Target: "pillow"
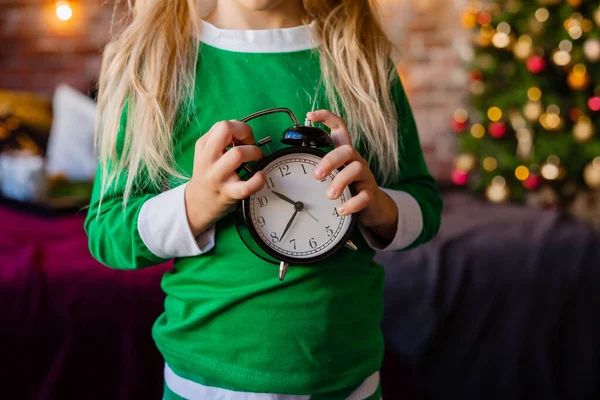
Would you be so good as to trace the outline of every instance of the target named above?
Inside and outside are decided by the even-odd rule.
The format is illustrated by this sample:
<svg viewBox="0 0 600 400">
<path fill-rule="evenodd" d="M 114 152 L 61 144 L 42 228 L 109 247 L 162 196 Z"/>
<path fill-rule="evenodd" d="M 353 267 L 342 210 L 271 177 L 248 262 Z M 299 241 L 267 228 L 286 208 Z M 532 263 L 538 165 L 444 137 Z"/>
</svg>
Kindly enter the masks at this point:
<svg viewBox="0 0 600 400">
<path fill-rule="evenodd" d="M 53 100 L 53 120 L 48 144 L 46 170 L 49 176 L 62 176 L 71 181 L 80 182 L 93 180 L 97 164 L 97 160 L 94 154 L 94 138 L 96 103 L 89 97 L 84 94 L 65 84 L 61 84 L 56 89 Z"/>
<path fill-rule="evenodd" d="M 0 152 L 15 151 L 25 150 L 37 154 L 43 155 L 45 152 L 52 121 L 52 113 L 50 101 L 46 99 L 30 93 L 0 90 Z"/>
</svg>

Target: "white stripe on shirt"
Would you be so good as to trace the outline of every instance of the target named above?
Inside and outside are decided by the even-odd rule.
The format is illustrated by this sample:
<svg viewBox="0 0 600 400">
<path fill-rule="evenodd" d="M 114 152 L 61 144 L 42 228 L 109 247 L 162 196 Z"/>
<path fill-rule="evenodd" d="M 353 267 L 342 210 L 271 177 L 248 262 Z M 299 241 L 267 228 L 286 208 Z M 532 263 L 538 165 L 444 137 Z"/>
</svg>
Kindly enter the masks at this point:
<svg viewBox="0 0 600 400">
<path fill-rule="evenodd" d="M 205 386 L 179 376 L 165 363 L 164 376 L 166 385 L 175 394 L 188 400 L 204 400 L 208 399 L 231 400 L 309 400 L 311 395 L 292 395 L 242 392 L 238 392 L 220 388 Z M 378 389 L 380 377 L 379 378 L 379 371 L 370 376 L 349 396 L 347 400 L 363 400 L 374 394 Z"/>
</svg>

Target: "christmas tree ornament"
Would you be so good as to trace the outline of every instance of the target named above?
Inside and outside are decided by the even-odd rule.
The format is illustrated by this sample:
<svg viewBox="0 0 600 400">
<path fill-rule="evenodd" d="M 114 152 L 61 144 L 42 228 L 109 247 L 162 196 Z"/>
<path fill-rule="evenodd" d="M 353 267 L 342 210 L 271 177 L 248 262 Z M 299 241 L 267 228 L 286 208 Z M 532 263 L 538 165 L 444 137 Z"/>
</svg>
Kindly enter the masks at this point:
<svg viewBox="0 0 600 400">
<path fill-rule="evenodd" d="M 485 134 L 485 128 L 483 125 L 479 124 L 474 124 L 471 128 L 471 134 L 474 138 L 481 139 Z"/>
<path fill-rule="evenodd" d="M 570 119 L 575 122 L 581 117 L 584 116 L 584 113 L 579 109 L 575 107 L 570 110 L 569 115 Z"/>
<path fill-rule="evenodd" d="M 582 2 L 582 0 L 567 0 L 567 3 L 571 6 L 576 8 L 580 6 Z"/>
<path fill-rule="evenodd" d="M 456 169 L 451 173 L 451 178 L 454 183 L 459 186 L 463 186 L 467 184 L 469 180 L 469 176 L 467 172 L 460 170 Z"/>
<path fill-rule="evenodd" d="M 600 111 L 600 97 L 596 96 L 594 96 L 588 100 L 588 108 L 589 106 L 590 110 L 595 111 L 595 112 Z"/>
<path fill-rule="evenodd" d="M 469 71 L 469 75 L 472 81 L 476 81 L 484 79 L 483 78 L 483 73 L 479 70 L 474 69 L 474 70 Z"/>
<path fill-rule="evenodd" d="M 532 87 L 528 89 L 528 97 L 530 101 L 535 102 L 539 101 L 541 99 L 542 95 L 542 94 L 541 90 L 537 87 Z"/>
<path fill-rule="evenodd" d="M 479 34 L 476 38 L 476 40 L 477 44 L 481 47 L 487 47 L 491 45 L 492 43 L 492 39 L 495 33 L 495 31 L 491 26 L 487 25 L 486 26 L 482 26 L 480 29 Z"/>
<path fill-rule="evenodd" d="M 518 143 L 517 144 L 517 148 L 516 155 L 518 159 L 523 160 L 529 160 L 533 152 L 533 135 L 531 131 L 527 128 L 523 128 L 518 130 L 516 135 Z"/>
<path fill-rule="evenodd" d="M 501 119 L 503 115 L 502 111 L 499 107 L 493 106 L 488 109 L 488 114 L 487 112 L 488 117 L 491 121 L 496 122 L 500 120 Z"/>
<path fill-rule="evenodd" d="M 600 8 L 598 8 L 594 11 L 593 15 L 593 19 L 596 25 L 596 26 L 600 27 Z"/>
<path fill-rule="evenodd" d="M 584 89 L 588 86 L 590 78 L 587 72 L 586 66 L 582 64 L 576 64 L 573 69 L 568 76 L 568 84 L 571 89 L 580 91 Z"/>
<path fill-rule="evenodd" d="M 552 163 L 544 163 L 542 166 L 541 171 L 542 177 L 547 180 L 552 181 L 558 179 L 560 174 L 559 166 Z"/>
<path fill-rule="evenodd" d="M 583 173 L 585 182 L 588 187 L 595 190 L 600 189 L 600 157 L 596 157 L 591 163 L 586 166 Z"/>
<path fill-rule="evenodd" d="M 505 136 L 507 132 L 507 130 L 506 126 L 504 122 L 493 122 L 489 125 L 488 130 L 488 132 L 492 137 L 497 138 L 501 138 Z"/>
<path fill-rule="evenodd" d="M 472 8 L 468 8 L 462 13 L 461 18 L 461 24 L 464 28 L 469 30 L 474 28 L 477 24 L 477 14 L 478 14 L 476 10 Z"/>
<path fill-rule="evenodd" d="M 593 39 L 588 39 L 584 44 L 584 53 L 586 57 L 589 61 L 594 63 L 600 60 L 600 40 L 595 38 Z"/>
<path fill-rule="evenodd" d="M 503 49 L 507 47 L 510 43 L 510 38 L 508 34 L 501 32 L 497 32 L 493 35 L 492 40 L 492 44 L 497 48 Z"/>
<path fill-rule="evenodd" d="M 520 181 L 525 181 L 530 175 L 529 169 L 525 166 L 521 165 L 522 166 L 518 166 L 515 170 L 515 177 Z"/>
<path fill-rule="evenodd" d="M 496 170 L 498 166 L 498 163 L 496 159 L 492 157 L 486 157 L 483 161 L 482 165 L 485 170 L 489 172 L 492 172 Z"/>
<path fill-rule="evenodd" d="M 535 14 L 534 14 L 537 21 L 542 22 L 542 23 L 547 21 L 550 15 L 548 9 L 544 8 L 540 8 L 536 10 Z"/>
<path fill-rule="evenodd" d="M 526 64 L 529 71 L 535 74 L 541 73 L 546 67 L 546 63 L 543 57 L 537 56 L 532 56 L 527 59 L 527 60 Z"/>
<path fill-rule="evenodd" d="M 468 125 L 467 121 L 463 122 L 457 121 L 457 120 L 453 118 L 451 122 L 451 128 L 454 132 L 458 134 L 462 133 L 467 129 Z"/>
<path fill-rule="evenodd" d="M 533 45 L 532 38 L 528 35 L 523 35 L 519 37 L 519 38 L 513 48 L 514 55 L 517 59 L 524 60 L 528 58 L 532 55 L 533 49 Z"/>
<path fill-rule="evenodd" d="M 594 136 L 595 130 L 591 120 L 587 116 L 583 116 L 578 119 L 577 123 L 573 126 L 573 135 L 576 141 L 580 143 L 584 143 L 589 141 Z"/>
<path fill-rule="evenodd" d="M 489 26 L 491 24 L 492 20 L 492 16 L 487 12 L 480 12 L 477 17 L 477 23 L 481 25 L 483 27 Z"/>
<path fill-rule="evenodd" d="M 592 21 L 590 19 L 586 18 L 582 21 L 582 26 L 581 24 L 584 33 L 588 33 L 592 31 L 594 29 L 594 25 Z"/>
<path fill-rule="evenodd" d="M 537 121 L 540 117 L 543 111 L 543 107 L 541 103 L 539 102 L 530 101 L 525 105 L 524 110 L 524 114 L 527 119 L 533 122 L 533 121 Z"/>
<path fill-rule="evenodd" d="M 570 53 L 562 50 L 557 50 L 559 51 L 555 51 L 552 58 L 554 63 L 559 66 L 564 66 L 562 67 L 569 65 L 571 61 L 571 57 Z"/>
<path fill-rule="evenodd" d="M 480 80 L 476 80 L 478 81 L 473 81 L 470 86 L 470 91 L 475 95 L 480 95 L 484 93 L 485 91 L 485 84 Z"/>
<path fill-rule="evenodd" d="M 533 190 L 537 189 L 540 185 L 542 181 L 541 177 L 539 175 L 533 174 L 529 174 L 529 175 L 522 183 L 524 187 L 528 190 Z"/>
<path fill-rule="evenodd" d="M 506 183 L 506 180 L 500 176 L 496 176 L 492 181 L 492 182 L 487 188 L 486 192 L 486 196 L 491 202 L 498 203 L 502 203 L 508 201 L 510 196 L 510 190 Z"/>
<path fill-rule="evenodd" d="M 466 154 L 460 154 L 455 160 L 455 169 L 469 173 L 475 168 L 476 164 L 476 158 L 473 154 L 469 154 L 465 153 Z"/>
</svg>

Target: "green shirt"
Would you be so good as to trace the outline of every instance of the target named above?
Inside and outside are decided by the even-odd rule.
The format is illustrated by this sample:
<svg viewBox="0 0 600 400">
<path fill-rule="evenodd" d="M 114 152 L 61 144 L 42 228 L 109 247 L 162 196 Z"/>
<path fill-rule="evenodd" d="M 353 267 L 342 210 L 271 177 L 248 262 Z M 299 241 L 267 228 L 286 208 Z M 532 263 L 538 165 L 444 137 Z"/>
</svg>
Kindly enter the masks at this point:
<svg viewBox="0 0 600 400">
<path fill-rule="evenodd" d="M 375 252 L 357 229 L 352 239 L 360 251 L 341 250 L 334 258 L 312 267 L 291 267 L 284 282 L 278 281 L 277 267 L 262 260 L 249 251 L 238 236 L 232 214 L 218 221 L 208 237 L 194 239 L 190 249 L 151 249 L 150 242 L 182 244 L 186 240 L 172 239 L 178 235 L 192 235 L 188 227 L 172 228 L 186 218 L 180 181 L 171 178 L 172 195 L 146 189 L 133 195 L 124 211 L 122 206 L 123 178 L 108 191 L 98 214 L 100 185 L 98 177 L 85 225 L 92 254 L 105 265 L 119 269 L 141 269 L 175 258 L 174 268 L 163 276 L 162 288 L 166 294 L 165 310 L 154 325 L 153 336 L 167 363 L 180 374 L 204 384 L 239 391 L 300 394 L 330 393 L 355 386 L 380 368 L 383 354 L 383 337 L 380 329 L 384 278 L 384 269 L 373 261 Z M 201 44 L 192 117 L 174 137 L 177 168 L 191 177 L 195 142 L 218 121 L 240 119 L 259 110 L 275 107 L 288 107 L 301 119 L 309 110 L 329 108 L 321 89 L 316 96 L 321 74 L 317 50 L 308 45 L 289 51 L 233 51 L 225 45 L 221 49 L 208 39 Z M 401 142 L 400 175 L 398 183 L 387 187 L 414 202 L 417 213 L 399 205 L 399 231 L 417 214 L 419 230 L 404 247 L 411 248 L 431 240 L 439 228 L 442 201 L 424 162 L 414 119 L 399 78 L 392 89 L 400 119 L 398 137 Z M 251 122 L 256 139 L 271 136 L 275 139 L 270 146 L 271 151 L 285 147 L 277 139 L 290 122 L 287 115 L 273 115 Z M 176 236 L 162 240 L 163 233 Z"/>
</svg>

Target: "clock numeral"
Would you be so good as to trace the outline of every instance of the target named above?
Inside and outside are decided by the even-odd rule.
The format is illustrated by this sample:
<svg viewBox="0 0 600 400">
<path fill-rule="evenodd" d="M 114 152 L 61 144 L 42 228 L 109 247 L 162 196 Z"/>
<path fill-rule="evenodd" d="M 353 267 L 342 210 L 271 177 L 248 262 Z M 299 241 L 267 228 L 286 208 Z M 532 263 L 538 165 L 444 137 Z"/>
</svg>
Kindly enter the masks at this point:
<svg viewBox="0 0 600 400">
<path fill-rule="evenodd" d="M 322 183 L 327 181 L 328 177 L 326 177 L 320 181 L 322 182 Z"/>
<path fill-rule="evenodd" d="M 284 165 L 278 168 L 280 172 L 282 177 L 284 177 L 289 175 L 292 173 L 289 171 L 289 167 L 288 165 Z"/>
<path fill-rule="evenodd" d="M 303 168 L 304 175 L 308 174 L 307 173 L 306 169 L 305 168 L 304 164 L 301 164 L 302 170 Z"/>
<path fill-rule="evenodd" d="M 268 205 L 268 201 L 267 197 L 263 196 L 257 198 L 259 204 L 261 208 L 266 206 Z"/>
<path fill-rule="evenodd" d="M 317 247 L 317 243 L 314 238 L 311 238 L 309 241 L 309 243 L 310 247 L 314 249 L 315 248 Z"/>
<path fill-rule="evenodd" d="M 290 240 L 290 244 L 291 243 L 293 242 L 294 250 L 296 250 L 296 241 L 297 240 L 294 239 Z"/>
<path fill-rule="evenodd" d="M 328 226 L 324 229 L 326 229 L 327 236 L 329 237 L 333 236 L 334 233 L 332 229 L 330 229 L 330 226 Z"/>
<path fill-rule="evenodd" d="M 263 216 L 259 217 L 257 221 L 260 227 L 265 227 L 266 223 L 266 222 Z"/>
<path fill-rule="evenodd" d="M 340 216 L 337 211 L 337 208 L 334 208 L 332 216 L 333 215 L 337 216 L 335 217 L 340 217 Z"/>
<path fill-rule="evenodd" d="M 266 183 L 267 187 L 267 189 L 271 189 L 275 187 L 272 177 L 269 177 Z"/>
<path fill-rule="evenodd" d="M 271 238 L 274 243 L 278 243 L 280 240 L 275 232 L 274 232 L 272 233 L 271 234 Z"/>
</svg>

